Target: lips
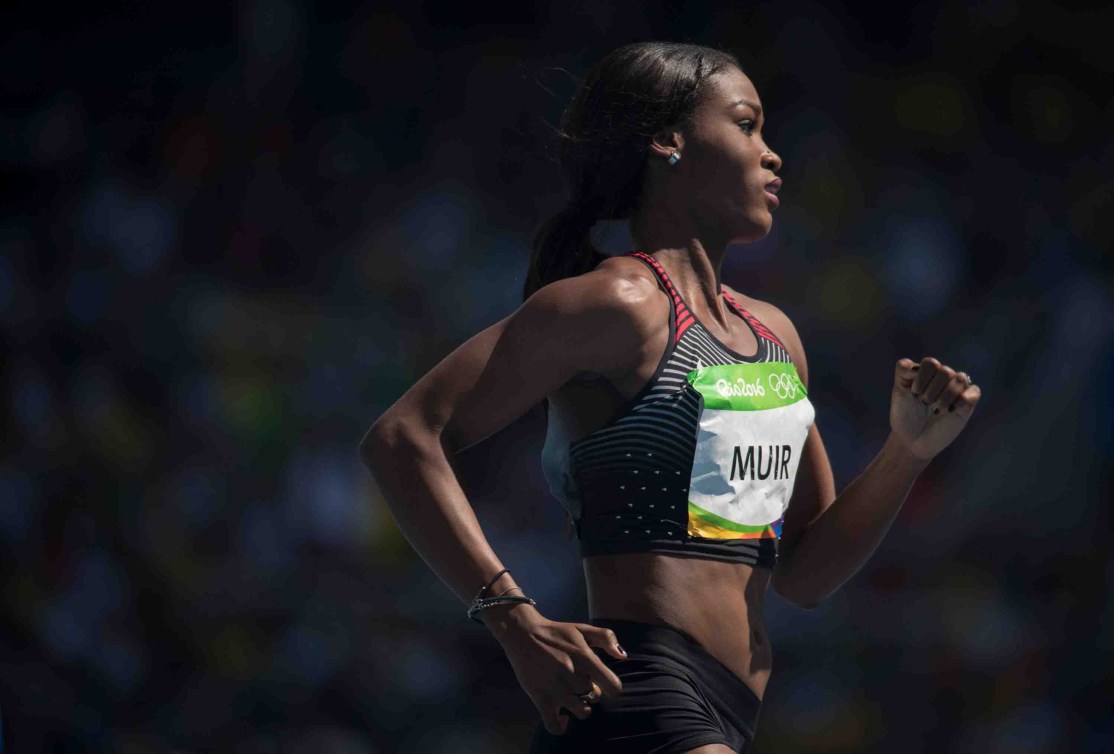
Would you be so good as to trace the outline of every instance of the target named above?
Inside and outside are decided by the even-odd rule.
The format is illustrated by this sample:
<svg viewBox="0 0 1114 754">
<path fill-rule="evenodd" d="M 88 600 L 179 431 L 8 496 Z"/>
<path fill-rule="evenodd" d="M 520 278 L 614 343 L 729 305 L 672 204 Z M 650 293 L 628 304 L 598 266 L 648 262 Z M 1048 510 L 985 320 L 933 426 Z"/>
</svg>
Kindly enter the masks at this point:
<svg viewBox="0 0 1114 754">
<path fill-rule="evenodd" d="M 768 197 L 775 207 L 779 206 L 779 200 L 776 193 L 780 190 L 782 183 L 781 178 L 776 178 L 764 187 Z"/>
</svg>

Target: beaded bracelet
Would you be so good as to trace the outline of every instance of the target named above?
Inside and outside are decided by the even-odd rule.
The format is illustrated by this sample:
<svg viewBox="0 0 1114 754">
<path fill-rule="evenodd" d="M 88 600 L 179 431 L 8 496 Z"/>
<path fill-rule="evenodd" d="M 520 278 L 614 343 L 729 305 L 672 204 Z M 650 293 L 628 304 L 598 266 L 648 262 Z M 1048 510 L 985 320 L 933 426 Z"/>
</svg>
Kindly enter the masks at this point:
<svg viewBox="0 0 1114 754">
<path fill-rule="evenodd" d="M 474 617 L 475 613 L 486 608 L 501 604 L 521 603 L 536 606 L 536 602 L 532 599 L 525 596 L 504 596 L 510 591 L 522 588 L 518 587 L 509 588 L 496 597 L 485 598 L 484 595 L 501 575 L 510 571 L 505 568 L 494 576 L 489 583 L 480 590 L 467 612 L 468 617 L 478 623 L 483 623 Z"/>
</svg>

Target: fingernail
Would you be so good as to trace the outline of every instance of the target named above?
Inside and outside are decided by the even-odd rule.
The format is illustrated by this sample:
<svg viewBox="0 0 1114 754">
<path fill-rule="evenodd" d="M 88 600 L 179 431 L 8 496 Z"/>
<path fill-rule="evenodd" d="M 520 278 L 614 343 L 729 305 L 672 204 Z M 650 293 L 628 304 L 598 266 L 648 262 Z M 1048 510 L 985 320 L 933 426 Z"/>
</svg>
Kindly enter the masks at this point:
<svg viewBox="0 0 1114 754">
<path fill-rule="evenodd" d="M 912 393 L 915 397 L 919 396 L 919 393 L 915 391 L 912 392 Z"/>
<path fill-rule="evenodd" d="M 615 649 L 621 654 L 625 655 L 627 654 L 620 645 L 616 644 Z"/>
<path fill-rule="evenodd" d="M 938 407 L 933 410 L 933 414 L 935 415 L 940 413 L 940 409 Z"/>
</svg>

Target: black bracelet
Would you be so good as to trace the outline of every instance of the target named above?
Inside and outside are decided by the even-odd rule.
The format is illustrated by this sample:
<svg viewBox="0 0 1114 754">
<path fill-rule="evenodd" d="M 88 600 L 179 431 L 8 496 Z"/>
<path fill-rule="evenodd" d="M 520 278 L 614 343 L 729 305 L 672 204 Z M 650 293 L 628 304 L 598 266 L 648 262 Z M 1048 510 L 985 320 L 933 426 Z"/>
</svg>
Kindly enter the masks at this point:
<svg viewBox="0 0 1114 754">
<path fill-rule="evenodd" d="M 489 583 L 480 590 L 477 596 L 477 600 L 483 597 L 483 596 L 503 574 L 509 572 L 509 568 L 504 568 L 491 579 Z"/>
</svg>

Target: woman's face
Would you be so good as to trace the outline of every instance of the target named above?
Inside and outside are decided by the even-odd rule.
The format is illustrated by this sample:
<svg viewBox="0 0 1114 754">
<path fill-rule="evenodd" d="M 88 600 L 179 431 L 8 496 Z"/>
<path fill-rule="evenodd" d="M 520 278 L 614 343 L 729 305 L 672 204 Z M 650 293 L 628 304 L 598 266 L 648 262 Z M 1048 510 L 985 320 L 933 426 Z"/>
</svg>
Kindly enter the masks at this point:
<svg viewBox="0 0 1114 754">
<path fill-rule="evenodd" d="M 777 193 L 781 183 L 774 173 L 782 166 L 780 158 L 768 150 L 762 136 L 764 116 L 756 89 L 748 77 L 735 67 L 715 73 L 707 82 L 689 127 L 681 132 L 684 138 L 680 163 L 671 169 L 686 168 L 676 177 L 683 177 L 685 194 L 693 199 L 689 211 L 696 221 L 715 233 L 725 235 L 728 241 L 750 242 L 765 237 L 772 225 L 772 214 L 778 205 Z"/>
</svg>

